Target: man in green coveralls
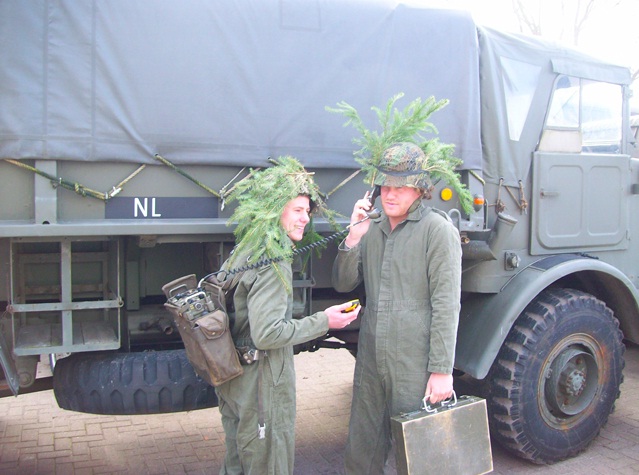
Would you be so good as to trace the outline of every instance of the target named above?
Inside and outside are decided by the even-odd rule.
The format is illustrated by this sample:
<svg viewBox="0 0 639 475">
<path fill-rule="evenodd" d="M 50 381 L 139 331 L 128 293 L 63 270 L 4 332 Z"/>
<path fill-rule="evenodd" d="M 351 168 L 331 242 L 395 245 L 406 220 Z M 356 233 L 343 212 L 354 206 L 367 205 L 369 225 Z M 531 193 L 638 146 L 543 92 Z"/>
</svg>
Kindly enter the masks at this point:
<svg viewBox="0 0 639 475">
<path fill-rule="evenodd" d="M 398 413 L 419 410 L 425 397 L 433 404 L 452 396 L 453 388 L 452 374 L 461 295 L 461 248 L 459 232 L 445 213 L 424 205 L 422 199 L 431 189 L 427 171 L 427 158 L 420 147 L 410 142 L 400 142 L 386 148 L 376 166 L 374 185 L 379 186 L 383 215 L 350 228 L 348 235 L 341 244 L 333 267 L 333 284 L 337 291 L 348 292 L 364 281 L 366 297 L 365 310 L 361 320 L 348 438 L 345 455 L 346 474 L 383 474 L 391 445 L 390 418 Z M 363 220 L 372 206 L 368 195 L 356 202 L 351 218 L 352 223 Z"/>
<path fill-rule="evenodd" d="M 292 157 L 282 157 L 271 167 L 254 173 L 237 188 L 230 199 L 237 199 L 239 205 L 230 220 L 239 222 L 235 231 L 237 242 L 233 254 L 223 266 L 226 270 L 257 263 L 258 267 L 244 271 L 234 294 L 235 313 L 232 325 L 233 339 L 237 347 L 250 347 L 259 351 L 257 361 L 245 366 L 243 375 L 216 387 L 226 440 L 226 456 L 219 474 L 272 475 L 293 474 L 294 458 L 296 400 L 293 346 L 324 335 L 330 329 L 342 328 L 356 318 L 359 310 L 342 313 L 350 304 L 344 303 L 300 319 L 292 319 L 293 302 L 291 257 L 295 243 L 302 240 L 313 207 L 323 207 L 318 189 L 309 173 Z M 275 259 L 264 267 L 258 264 L 265 259 Z"/>
</svg>

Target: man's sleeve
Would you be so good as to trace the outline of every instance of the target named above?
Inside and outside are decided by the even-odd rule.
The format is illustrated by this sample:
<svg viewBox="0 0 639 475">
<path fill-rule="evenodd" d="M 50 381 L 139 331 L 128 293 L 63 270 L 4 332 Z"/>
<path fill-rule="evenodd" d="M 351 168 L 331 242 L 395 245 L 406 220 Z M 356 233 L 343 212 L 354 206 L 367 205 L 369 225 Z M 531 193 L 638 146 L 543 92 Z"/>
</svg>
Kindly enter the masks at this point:
<svg viewBox="0 0 639 475">
<path fill-rule="evenodd" d="M 436 227 L 429 242 L 429 253 L 427 266 L 429 283 L 431 295 L 432 315 L 430 333 L 431 337 L 428 370 L 435 373 L 451 374 L 453 369 L 457 331 L 459 319 L 461 292 L 461 261 L 462 255 L 459 234 L 456 228 L 450 222 L 445 222 Z"/>
<path fill-rule="evenodd" d="M 288 303 L 288 294 L 281 279 L 291 279 L 292 275 L 290 267 L 281 265 L 279 273 L 271 266 L 260 269 L 247 297 L 248 312 L 252 338 L 257 348 L 264 350 L 280 348 L 289 345 L 296 345 L 324 335 L 328 332 L 328 316 L 322 311 L 300 319 L 287 319 Z"/>
<path fill-rule="evenodd" d="M 349 292 L 356 288 L 362 280 L 361 261 L 361 243 L 352 248 L 347 248 L 343 241 L 338 248 L 338 253 L 333 264 L 332 275 L 332 286 L 339 292 Z"/>
</svg>

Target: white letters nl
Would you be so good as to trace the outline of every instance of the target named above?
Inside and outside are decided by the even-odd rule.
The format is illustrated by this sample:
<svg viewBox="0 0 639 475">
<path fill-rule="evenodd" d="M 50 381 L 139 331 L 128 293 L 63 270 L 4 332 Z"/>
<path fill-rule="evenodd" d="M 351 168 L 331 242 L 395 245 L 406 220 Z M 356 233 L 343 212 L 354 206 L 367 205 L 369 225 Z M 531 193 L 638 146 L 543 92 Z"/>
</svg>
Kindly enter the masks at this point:
<svg viewBox="0 0 639 475">
<path fill-rule="evenodd" d="M 143 198 L 141 202 L 140 198 L 134 198 L 134 217 L 138 218 L 139 214 L 144 218 L 148 217 L 148 203 L 149 205 L 148 198 Z M 156 198 L 151 198 L 151 217 L 161 217 L 161 213 L 156 213 Z"/>
</svg>

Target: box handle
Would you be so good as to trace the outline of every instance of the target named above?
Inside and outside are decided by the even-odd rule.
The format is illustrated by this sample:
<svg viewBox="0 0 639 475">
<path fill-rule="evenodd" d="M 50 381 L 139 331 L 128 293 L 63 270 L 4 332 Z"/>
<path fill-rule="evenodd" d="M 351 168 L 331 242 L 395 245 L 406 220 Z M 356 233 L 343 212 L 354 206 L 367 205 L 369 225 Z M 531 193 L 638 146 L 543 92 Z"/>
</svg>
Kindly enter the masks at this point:
<svg viewBox="0 0 639 475">
<path fill-rule="evenodd" d="M 437 412 L 438 409 L 449 407 L 454 407 L 457 403 L 457 399 L 455 391 L 453 389 L 452 396 L 438 403 L 436 407 L 430 405 L 428 402 L 426 397 L 423 398 L 422 403 L 422 409 L 430 413 Z"/>
</svg>

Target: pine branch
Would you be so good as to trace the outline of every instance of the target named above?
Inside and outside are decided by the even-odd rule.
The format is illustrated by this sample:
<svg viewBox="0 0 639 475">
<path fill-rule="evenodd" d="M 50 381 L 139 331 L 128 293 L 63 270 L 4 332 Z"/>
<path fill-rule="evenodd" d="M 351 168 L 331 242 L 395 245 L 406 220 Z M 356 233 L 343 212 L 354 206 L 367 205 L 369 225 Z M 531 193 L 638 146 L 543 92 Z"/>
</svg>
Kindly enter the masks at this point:
<svg viewBox="0 0 639 475">
<path fill-rule="evenodd" d="M 343 101 L 339 102 L 336 108 L 326 107 L 327 111 L 344 115 L 347 119 L 343 126 L 353 126 L 361 135 L 353 139 L 353 143 L 359 148 L 353 153 L 355 161 L 360 164 L 365 175 L 365 183 L 373 184 L 379 172 L 377 168 L 386 149 L 397 142 L 412 142 L 418 144 L 428 158 L 424 171 L 435 181 L 442 180 L 449 184 L 458 194 L 462 208 L 468 213 L 472 212 L 472 196 L 466 187 L 460 181 L 460 175 L 454 170 L 464 162 L 453 156 L 454 144 L 441 144 L 436 137 L 427 139 L 424 134 L 438 134 L 438 130 L 429 120 L 430 116 L 450 103 L 447 99 L 437 100 L 432 96 L 423 101 L 419 98 L 415 99 L 402 110 L 395 108 L 396 102 L 403 97 L 404 93 L 398 93 L 390 99 L 383 110 L 375 106 L 371 108 L 375 113 L 381 129 L 380 133 L 368 129 L 354 107 Z"/>
<path fill-rule="evenodd" d="M 335 218 L 336 213 L 326 207 L 318 187 L 314 182 L 311 174 L 293 157 L 287 156 L 270 161 L 274 166 L 259 171 L 251 170 L 249 176 L 237 185 L 227 198 L 227 202 L 237 201 L 238 204 L 227 224 L 236 223 L 234 234 L 236 238 L 236 246 L 228 262 L 229 270 L 247 263 L 254 264 L 270 258 L 276 261 L 271 264 L 287 290 L 291 292 L 290 282 L 286 282 L 278 264 L 280 260 L 291 261 L 293 254 L 293 244 L 280 222 L 282 213 L 288 202 L 300 195 L 309 196 L 315 205 L 315 212 L 324 215 L 334 228 L 338 227 Z M 312 230 L 311 238 L 318 235 Z M 241 258 L 245 262 L 237 262 Z"/>
</svg>

